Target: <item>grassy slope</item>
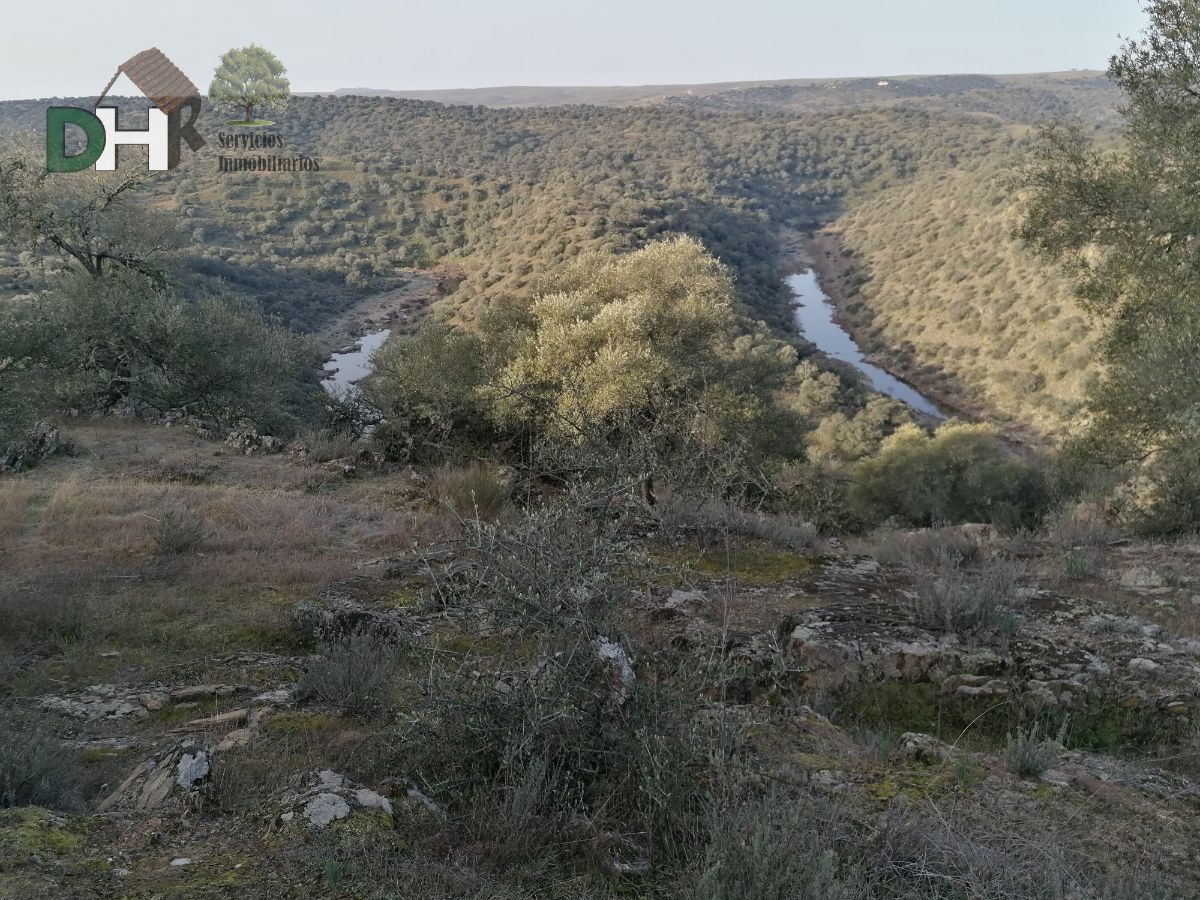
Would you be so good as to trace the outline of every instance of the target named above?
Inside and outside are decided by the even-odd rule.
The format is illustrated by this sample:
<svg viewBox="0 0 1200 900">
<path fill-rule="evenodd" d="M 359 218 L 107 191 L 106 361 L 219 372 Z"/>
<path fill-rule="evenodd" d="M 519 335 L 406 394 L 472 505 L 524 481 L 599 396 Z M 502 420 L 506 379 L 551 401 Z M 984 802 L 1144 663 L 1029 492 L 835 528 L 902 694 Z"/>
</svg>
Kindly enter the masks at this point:
<svg viewBox="0 0 1200 900">
<path fill-rule="evenodd" d="M 1021 213 L 1006 182 L 1020 156 L 998 154 L 993 158 L 931 173 L 883 189 L 839 217 L 829 229 L 843 248 L 839 264 L 852 273 L 839 287 L 841 311 L 869 349 L 932 393 L 951 399 L 955 405 L 1045 433 L 1061 432 L 1078 414 L 1086 387 L 1096 377 L 1095 334 L 1072 299 L 1070 282 L 1060 270 L 1036 258 L 1012 234 Z"/>
</svg>

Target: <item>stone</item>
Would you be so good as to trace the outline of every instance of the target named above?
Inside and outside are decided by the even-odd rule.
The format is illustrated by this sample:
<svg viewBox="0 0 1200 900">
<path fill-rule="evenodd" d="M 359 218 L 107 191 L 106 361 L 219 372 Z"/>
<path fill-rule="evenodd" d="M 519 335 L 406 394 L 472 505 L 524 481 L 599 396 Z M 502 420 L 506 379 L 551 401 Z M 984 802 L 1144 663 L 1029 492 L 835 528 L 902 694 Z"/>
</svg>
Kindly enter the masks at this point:
<svg viewBox="0 0 1200 900">
<path fill-rule="evenodd" d="M 179 703 L 230 696 L 250 689 L 245 685 L 203 684 L 174 689 L 168 693 L 168 697 L 172 703 Z"/>
<path fill-rule="evenodd" d="M 1123 572 L 1120 578 L 1120 582 L 1123 586 L 1139 590 L 1154 589 L 1166 586 L 1166 580 L 1160 573 L 1146 566 L 1137 566 Z"/>
<path fill-rule="evenodd" d="M 305 805 L 303 814 L 309 823 L 317 828 L 323 828 L 332 822 L 349 816 L 351 809 L 349 803 L 338 794 L 323 792 L 310 799 Z"/>
<path fill-rule="evenodd" d="M 180 857 L 172 860 L 169 864 L 172 867 L 181 867 L 189 865 L 192 863 L 192 859 L 185 857 Z"/>
<path fill-rule="evenodd" d="M 418 628 L 405 613 L 397 609 L 372 609 L 352 599 L 332 593 L 325 593 L 312 599 L 300 601 L 293 606 L 291 615 L 294 625 L 301 631 L 319 640 L 334 639 L 357 632 L 366 631 L 381 638 L 399 643 L 409 643 L 418 633 Z"/>
<path fill-rule="evenodd" d="M 593 641 L 593 649 L 608 671 L 609 689 L 608 701 L 611 708 L 620 708 L 632 697 L 636 681 L 636 677 L 631 658 L 624 646 L 601 635 Z"/>
<path fill-rule="evenodd" d="M 225 726 L 242 724 L 247 721 L 250 712 L 246 707 L 226 712 L 192 720 L 186 723 L 185 728 L 196 729 L 220 728 Z"/>
<path fill-rule="evenodd" d="M 186 790 L 190 790 L 199 782 L 209 775 L 211 764 L 211 758 L 209 752 L 203 749 L 199 749 L 194 752 L 184 752 L 180 759 L 176 769 L 177 775 L 176 782 L 178 786 Z"/>
<path fill-rule="evenodd" d="M 1128 664 L 1129 668 L 1134 671 L 1146 673 L 1151 673 L 1160 669 L 1160 664 L 1152 660 L 1140 657 L 1131 659 Z"/>
<path fill-rule="evenodd" d="M 954 748 L 942 741 L 928 734 L 912 732 L 907 732 L 900 736 L 897 747 L 891 756 L 894 762 L 914 762 L 925 765 L 933 765 L 950 759 L 956 752 Z"/>
<path fill-rule="evenodd" d="M 357 789 L 354 795 L 356 800 L 360 806 L 368 808 L 379 808 L 390 814 L 394 811 L 390 800 L 378 793 L 372 790 L 364 788 Z"/>
</svg>

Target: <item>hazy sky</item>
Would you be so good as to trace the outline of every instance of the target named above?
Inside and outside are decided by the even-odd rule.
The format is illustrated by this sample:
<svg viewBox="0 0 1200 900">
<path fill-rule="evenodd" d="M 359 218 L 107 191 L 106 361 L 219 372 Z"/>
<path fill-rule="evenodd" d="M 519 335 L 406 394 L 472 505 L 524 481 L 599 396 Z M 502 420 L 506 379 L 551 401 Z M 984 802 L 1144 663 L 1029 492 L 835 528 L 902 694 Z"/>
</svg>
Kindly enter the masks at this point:
<svg viewBox="0 0 1200 900">
<path fill-rule="evenodd" d="M 1133 36 L 1144 23 L 1138 0 L 651 0 L 204 0 L 193 4 L 170 0 L 54 0 L 0 0 L 0 99 L 93 94 L 100 91 L 118 63 L 144 48 L 157 45 L 205 91 L 220 53 L 231 47 L 260 42 L 286 63 L 294 91 L 318 91 L 360 86 L 399 89 L 537 84 L 637 84 L 918 73 L 1021 72 L 1103 67 L 1121 35 Z"/>
</svg>

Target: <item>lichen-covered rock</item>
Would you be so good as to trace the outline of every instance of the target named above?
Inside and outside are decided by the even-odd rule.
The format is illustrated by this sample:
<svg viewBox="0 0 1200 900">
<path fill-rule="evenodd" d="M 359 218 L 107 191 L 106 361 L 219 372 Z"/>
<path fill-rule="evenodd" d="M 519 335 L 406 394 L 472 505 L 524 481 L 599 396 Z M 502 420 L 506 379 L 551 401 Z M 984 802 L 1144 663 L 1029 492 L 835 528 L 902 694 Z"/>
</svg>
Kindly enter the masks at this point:
<svg viewBox="0 0 1200 900">
<path fill-rule="evenodd" d="M 368 632 L 383 639 L 406 644 L 420 634 L 420 627 L 400 609 L 372 606 L 354 596 L 355 580 L 330 587 L 312 598 L 295 603 L 291 612 L 293 625 L 302 633 L 318 640 L 334 640 L 356 632 Z"/>
<path fill-rule="evenodd" d="M 299 822 L 316 829 L 322 829 L 335 822 L 349 818 L 357 811 L 366 811 L 384 815 L 390 823 L 393 807 L 390 799 L 375 791 L 362 786 L 353 784 L 341 774 L 330 770 L 321 770 L 309 776 L 306 784 L 301 790 L 290 792 L 284 796 L 282 803 L 283 809 L 276 819 L 277 827 Z"/>
<path fill-rule="evenodd" d="M 189 737 L 139 764 L 114 791 L 101 801 L 97 808 L 101 812 L 117 809 L 148 810 L 158 809 L 174 796 L 190 801 L 195 799 L 198 791 L 208 779 L 211 772 L 212 754 L 208 748 Z"/>
</svg>

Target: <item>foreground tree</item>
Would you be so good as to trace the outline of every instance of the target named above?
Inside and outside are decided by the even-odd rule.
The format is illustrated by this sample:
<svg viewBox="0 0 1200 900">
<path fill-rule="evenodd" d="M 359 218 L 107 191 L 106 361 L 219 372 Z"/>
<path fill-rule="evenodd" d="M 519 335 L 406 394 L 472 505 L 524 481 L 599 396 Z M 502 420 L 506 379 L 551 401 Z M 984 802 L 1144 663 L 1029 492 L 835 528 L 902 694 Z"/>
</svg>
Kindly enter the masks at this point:
<svg viewBox="0 0 1200 900">
<path fill-rule="evenodd" d="M 234 48 L 223 54 L 209 89 L 209 98 L 216 103 L 237 108 L 242 111 L 245 123 L 253 122 L 255 110 L 282 110 L 290 97 L 290 86 L 284 65 L 274 54 L 260 46 L 253 44 L 243 48 Z"/>
<path fill-rule="evenodd" d="M 6 145 L 0 158 L 0 241 L 40 255 L 53 254 L 69 267 L 77 267 L 94 278 L 118 269 L 133 270 L 161 285 L 165 283 L 164 265 L 166 255 L 180 247 L 182 242 L 169 219 L 134 199 L 151 175 L 145 170 L 79 173 L 66 177 L 45 172 L 44 164 L 31 149 L 29 138 L 17 138 Z"/>
<path fill-rule="evenodd" d="M 1022 235 L 1041 251 L 1067 262 L 1077 274 L 1080 300 L 1103 323 L 1105 376 L 1091 398 L 1090 430 L 1079 446 L 1091 456 L 1116 465 L 1135 464 L 1143 477 L 1143 489 L 1131 496 L 1140 522 L 1151 530 L 1188 530 L 1200 527 L 1200 394 L 1200 192 L 1200 4 L 1195 0 L 1153 0 L 1145 5 L 1150 24 L 1141 39 L 1128 41 L 1110 63 L 1109 74 L 1126 94 L 1124 143 L 1118 151 L 1092 148 L 1078 128 L 1057 128 L 1046 133 L 1038 160 L 1027 179 L 1033 195 Z"/>
</svg>

